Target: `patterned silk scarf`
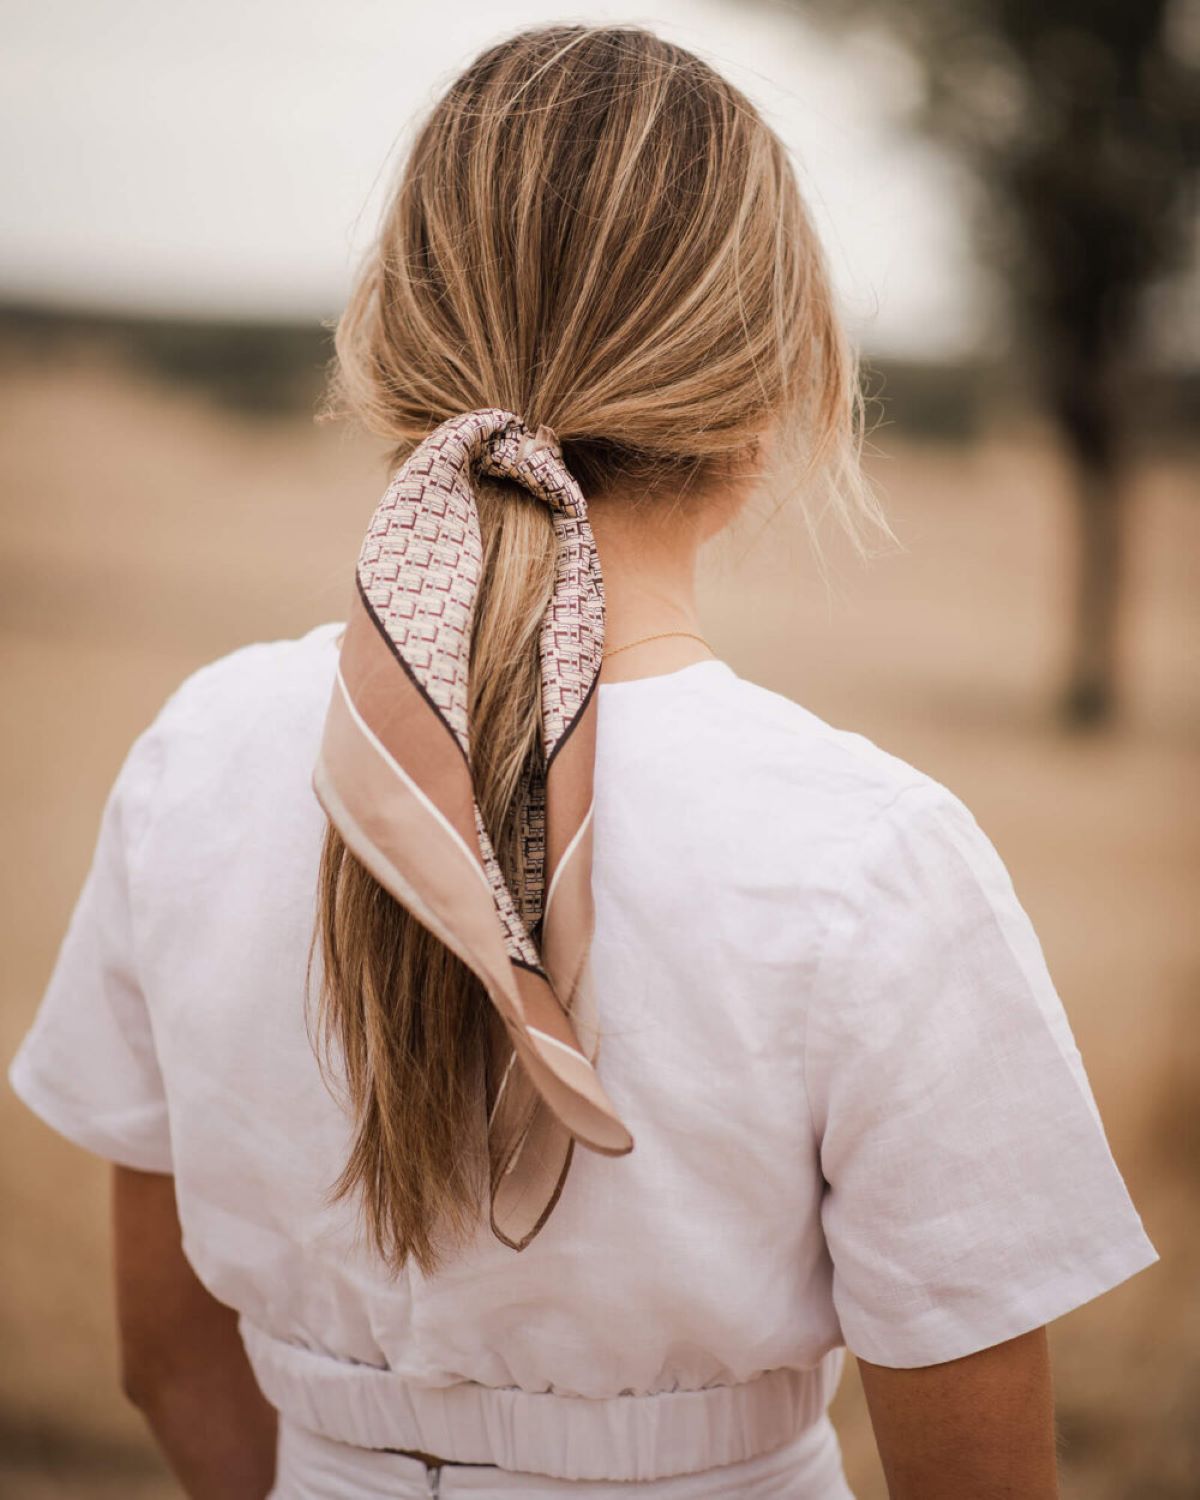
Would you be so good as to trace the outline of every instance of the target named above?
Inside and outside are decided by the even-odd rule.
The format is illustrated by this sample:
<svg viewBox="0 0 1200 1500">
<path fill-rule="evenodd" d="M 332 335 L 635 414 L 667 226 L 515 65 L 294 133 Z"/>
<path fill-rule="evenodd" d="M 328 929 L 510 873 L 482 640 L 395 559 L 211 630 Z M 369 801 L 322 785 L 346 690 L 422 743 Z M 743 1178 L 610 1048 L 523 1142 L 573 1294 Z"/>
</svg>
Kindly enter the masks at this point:
<svg viewBox="0 0 1200 1500">
<path fill-rule="evenodd" d="M 598 1034 L 589 959 L 592 931 L 591 832 L 597 679 L 604 637 L 604 589 L 584 498 L 548 428 L 532 435 L 512 413 L 488 408 L 449 419 L 418 446 L 397 472 L 374 514 L 357 563 L 357 583 L 313 783 L 319 802 L 353 854 L 387 890 L 476 973 L 503 1023 L 504 1055 L 488 1072 L 492 1230 L 503 1243 L 521 1250 L 542 1227 L 562 1191 L 576 1139 L 598 1152 L 621 1156 L 634 1145 L 595 1074 Z M 543 764 L 523 799 L 521 833 L 527 884 L 515 898 L 504 878 L 473 791 L 468 685 L 472 625 L 482 570 L 482 543 L 473 485 L 476 473 L 514 481 L 551 508 L 557 547 L 556 583 L 540 639 Z"/>
</svg>

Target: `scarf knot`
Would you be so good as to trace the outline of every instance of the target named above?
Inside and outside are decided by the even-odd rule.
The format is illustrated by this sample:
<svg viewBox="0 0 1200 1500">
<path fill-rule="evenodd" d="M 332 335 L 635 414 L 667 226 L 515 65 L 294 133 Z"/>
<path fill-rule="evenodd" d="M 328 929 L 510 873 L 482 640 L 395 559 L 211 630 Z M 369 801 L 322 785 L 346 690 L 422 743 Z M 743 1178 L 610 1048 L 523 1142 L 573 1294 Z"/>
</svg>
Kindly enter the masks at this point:
<svg viewBox="0 0 1200 1500">
<path fill-rule="evenodd" d="M 554 511 L 575 519 L 586 518 L 586 504 L 580 488 L 565 464 L 557 437 L 550 427 L 543 425 L 531 432 L 519 418 L 513 417 L 487 438 L 483 445 L 479 463 L 481 471 L 489 476 L 516 482 Z"/>
</svg>

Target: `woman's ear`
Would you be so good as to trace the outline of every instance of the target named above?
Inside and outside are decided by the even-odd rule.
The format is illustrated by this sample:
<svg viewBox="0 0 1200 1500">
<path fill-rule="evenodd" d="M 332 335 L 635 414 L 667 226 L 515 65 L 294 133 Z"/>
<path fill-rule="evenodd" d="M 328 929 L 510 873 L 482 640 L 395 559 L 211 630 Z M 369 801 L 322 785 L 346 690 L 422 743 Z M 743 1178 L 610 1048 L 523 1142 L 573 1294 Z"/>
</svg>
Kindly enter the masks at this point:
<svg viewBox="0 0 1200 1500">
<path fill-rule="evenodd" d="M 754 439 L 748 447 L 730 460 L 724 477 L 713 480 L 707 488 L 700 526 L 700 542 L 704 543 L 714 538 L 734 522 L 755 495 L 767 471 L 771 454 L 771 433 L 766 431 Z"/>
</svg>

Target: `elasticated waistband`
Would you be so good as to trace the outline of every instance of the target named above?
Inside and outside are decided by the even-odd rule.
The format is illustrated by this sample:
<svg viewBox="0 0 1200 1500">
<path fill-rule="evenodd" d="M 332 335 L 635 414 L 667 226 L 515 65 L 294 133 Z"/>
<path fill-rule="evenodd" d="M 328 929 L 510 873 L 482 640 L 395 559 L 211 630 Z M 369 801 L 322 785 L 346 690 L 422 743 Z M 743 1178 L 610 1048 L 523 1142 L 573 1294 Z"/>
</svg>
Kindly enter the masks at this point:
<svg viewBox="0 0 1200 1500">
<path fill-rule="evenodd" d="M 855 1500 L 846 1481 L 836 1434 L 827 1415 L 783 1446 L 734 1464 L 648 1481 L 590 1483 L 467 1463 L 429 1468 L 418 1460 L 339 1443 L 280 1420 L 275 1488 L 270 1500 L 401 1500 L 563 1500 L 578 1500 L 585 1487 L 588 1494 L 644 1500 L 780 1500 Z"/>
<path fill-rule="evenodd" d="M 735 1463 L 779 1447 L 822 1418 L 840 1377 L 844 1352 L 835 1349 L 813 1369 L 776 1369 L 741 1384 L 651 1395 L 590 1399 L 463 1382 L 443 1387 L 418 1387 L 393 1371 L 336 1359 L 274 1338 L 243 1318 L 240 1326 L 250 1362 L 264 1394 L 286 1420 L 338 1442 L 363 1448 L 416 1450 L 471 1464 L 487 1464 L 564 1479 L 644 1481 Z"/>
</svg>

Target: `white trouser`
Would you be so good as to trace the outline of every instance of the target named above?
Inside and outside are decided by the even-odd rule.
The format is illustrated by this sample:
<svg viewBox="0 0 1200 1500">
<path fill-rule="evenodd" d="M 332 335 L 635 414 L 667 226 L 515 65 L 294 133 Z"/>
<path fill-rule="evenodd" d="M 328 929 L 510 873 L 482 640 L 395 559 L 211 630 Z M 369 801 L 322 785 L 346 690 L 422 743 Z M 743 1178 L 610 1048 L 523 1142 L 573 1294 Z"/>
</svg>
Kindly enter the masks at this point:
<svg viewBox="0 0 1200 1500">
<path fill-rule="evenodd" d="M 645 1482 L 566 1480 L 478 1465 L 447 1464 L 432 1470 L 416 1458 L 340 1444 L 281 1419 L 276 1484 L 267 1500 L 416 1500 L 498 1499 L 564 1500 L 568 1497 L 644 1497 L 648 1500 L 855 1500 L 844 1478 L 838 1441 L 828 1417 L 823 1417 L 783 1447 L 734 1464 Z"/>
</svg>

